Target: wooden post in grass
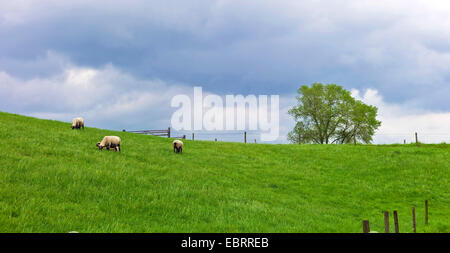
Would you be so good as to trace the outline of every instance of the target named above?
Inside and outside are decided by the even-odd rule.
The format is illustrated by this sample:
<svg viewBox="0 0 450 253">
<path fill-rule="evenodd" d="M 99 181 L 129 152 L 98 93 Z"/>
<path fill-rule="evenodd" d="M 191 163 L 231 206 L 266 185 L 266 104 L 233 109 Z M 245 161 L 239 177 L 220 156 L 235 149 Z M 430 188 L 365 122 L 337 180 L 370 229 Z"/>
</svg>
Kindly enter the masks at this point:
<svg viewBox="0 0 450 253">
<path fill-rule="evenodd" d="M 388 211 L 384 211 L 384 221 L 385 229 L 385 233 L 390 233 L 389 230 L 389 213 Z"/>
<path fill-rule="evenodd" d="M 169 139 L 171 135 L 169 134 L 171 134 L 170 131 L 170 126 L 168 129 L 168 137 Z"/>
<path fill-rule="evenodd" d="M 183 135 L 183 139 L 186 139 L 186 135 Z"/>
<path fill-rule="evenodd" d="M 406 144 L 406 139 L 404 139 L 404 144 Z"/>
<path fill-rule="evenodd" d="M 257 143 L 255 138 L 254 141 L 255 145 Z"/>
<path fill-rule="evenodd" d="M 217 142 L 217 138 L 215 138 L 216 143 Z"/>
<path fill-rule="evenodd" d="M 428 225 L 428 200 L 425 200 L 425 224 Z"/>
<path fill-rule="evenodd" d="M 412 216 L 413 228 L 413 232 L 416 233 L 416 227 L 415 212 L 415 207 L 412 207 Z"/>
<path fill-rule="evenodd" d="M 393 214 L 394 218 L 395 232 L 395 233 L 399 233 L 399 228 L 398 219 L 398 215 L 396 210 L 394 210 Z"/>
<path fill-rule="evenodd" d="M 194 133 L 192 133 L 192 140 L 194 140 Z"/>
<path fill-rule="evenodd" d="M 369 220 L 363 220 L 363 233 L 369 233 L 370 231 Z"/>
<path fill-rule="evenodd" d="M 244 135 L 244 143 L 247 143 L 247 134 L 245 130 Z"/>
<path fill-rule="evenodd" d="M 416 131 L 415 133 L 415 140 L 417 146 L 418 144 L 418 136 Z"/>
</svg>

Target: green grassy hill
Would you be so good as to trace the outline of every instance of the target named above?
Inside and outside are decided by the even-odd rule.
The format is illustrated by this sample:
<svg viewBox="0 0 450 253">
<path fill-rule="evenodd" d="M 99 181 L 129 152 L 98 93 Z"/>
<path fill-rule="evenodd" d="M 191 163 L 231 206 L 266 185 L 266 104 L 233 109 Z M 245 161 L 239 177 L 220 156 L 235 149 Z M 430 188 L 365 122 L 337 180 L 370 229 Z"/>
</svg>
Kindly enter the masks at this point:
<svg viewBox="0 0 450 253">
<path fill-rule="evenodd" d="M 69 123 L 45 120 L 4 113 L 0 113 L 0 232 L 66 232 L 74 230 L 81 232 L 362 232 L 362 219 L 369 219 L 371 230 L 384 231 L 382 210 L 391 210 L 391 228 L 393 227 L 392 210 L 398 210 L 400 232 L 412 232 L 411 207 L 416 206 L 417 232 L 450 232 L 450 145 L 336 145 L 273 145 L 194 141 L 186 140 L 183 154 L 177 155 L 172 152 L 171 139 L 89 128 L 82 130 L 71 130 Z M 119 135 L 122 139 L 122 152 L 100 151 L 94 145 L 106 135 Z M 424 199 L 430 201 L 430 225 L 424 226 Z"/>
</svg>

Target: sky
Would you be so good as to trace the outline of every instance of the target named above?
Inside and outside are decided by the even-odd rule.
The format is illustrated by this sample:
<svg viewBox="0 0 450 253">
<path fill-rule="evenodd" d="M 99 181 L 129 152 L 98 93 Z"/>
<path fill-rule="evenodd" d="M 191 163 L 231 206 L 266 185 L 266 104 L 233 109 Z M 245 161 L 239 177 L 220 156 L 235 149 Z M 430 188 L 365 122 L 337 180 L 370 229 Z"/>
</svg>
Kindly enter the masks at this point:
<svg viewBox="0 0 450 253">
<path fill-rule="evenodd" d="M 351 91 L 355 97 L 379 108 L 378 118 L 382 123 L 374 138 L 375 144 L 412 142 L 417 131 L 420 140 L 426 142 L 450 142 L 450 3 L 443 1 L 396 0 L 320 1 L 209 0 L 123 1 L 99 1 L 0 0 L 0 111 L 15 113 L 70 122 L 73 117 L 84 116 L 87 125 L 107 129 L 150 129 L 167 128 L 170 124 L 170 116 L 177 109 L 170 106 L 170 99 L 177 94 L 193 94 L 193 86 L 201 86 L 205 92 L 222 96 L 230 94 L 280 95 L 280 143 L 286 143 L 285 136 L 295 123 L 286 111 L 295 104 L 296 90 L 302 85 L 318 82 L 338 84 Z M 218 139 L 228 140 L 225 134 Z"/>
</svg>

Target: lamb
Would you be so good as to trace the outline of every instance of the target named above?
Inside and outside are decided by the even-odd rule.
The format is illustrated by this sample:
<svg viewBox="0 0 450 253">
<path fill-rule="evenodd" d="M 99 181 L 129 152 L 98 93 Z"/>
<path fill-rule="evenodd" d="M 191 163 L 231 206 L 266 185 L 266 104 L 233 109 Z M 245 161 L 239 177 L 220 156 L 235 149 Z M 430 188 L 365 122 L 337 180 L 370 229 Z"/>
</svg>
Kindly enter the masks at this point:
<svg viewBox="0 0 450 253">
<path fill-rule="evenodd" d="M 108 151 L 109 150 L 120 151 L 120 145 L 116 145 L 112 143 L 111 143 L 109 147 L 110 148 L 106 147 Z"/>
<path fill-rule="evenodd" d="M 183 142 L 179 140 L 174 140 L 173 143 L 174 152 L 176 153 L 180 153 L 180 152 L 182 153 L 183 146 Z"/>
<path fill-rule="evenodd" d="M 121 149 L 121 141 L 120 137 L 114 136 L 105 136 L 102 141 L 97 143 L 96 145 L 101 151 L 104 147 L 105 148 L 108 150 L 113 149 L 116 151 L 118 150 L 120 153 Z"/>
<path fill-rule="evenodd" d="M 111 146 L 109 149 L 109 150 L 114 151 L 115 151 L 119 150 L 120 153 L 120 149 L 118 146 L 113 146 L 115 147 Z"/>
<path fill-rule="evenodd" d="M 83 128 L 84 130 L 84 119 L 80 117 L 78 118 L 74 118 L 72 121 L 72 129 L 78 129 Z"/>
</svg>

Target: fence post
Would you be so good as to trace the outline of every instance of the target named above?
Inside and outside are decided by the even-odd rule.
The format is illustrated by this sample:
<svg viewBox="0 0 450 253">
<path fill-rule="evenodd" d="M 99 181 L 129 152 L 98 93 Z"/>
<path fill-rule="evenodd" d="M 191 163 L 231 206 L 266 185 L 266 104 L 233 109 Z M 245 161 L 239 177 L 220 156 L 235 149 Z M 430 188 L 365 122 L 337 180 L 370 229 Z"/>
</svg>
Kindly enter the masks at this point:
<svg viewBox="0 0 450 253">
<path fill-rule="evenodd" d="M 415 133 L 415 140 L 417 146 L 418 144 L 418 136 L 416 131 Z"/>
<path fill-rule="evenodd" d="M 254 139 L 254 143 L 257 143 L 256 140 L 257 139 Z"/>
<path fill-rule="evenodd" d="M 217 138 L 215 138 L 216 143 L 217 142 Z"/>
<path fill-rule="evenodd" d="M 395 233 L 399 233 L 399 228 L 398 219 L 398 215 L 396 210 L 395 209 L 393 213 L 394 217 Z"/>
<path fill-rule="evenodd" d="M 404 139 L 404 144 L 406 144 L 406 139 Z"/>
<path fill-rule="evenodd" d="M 247 143 L 247 134 L 245 130 L 244 135 L 244 143 Z"/>
<path fill-rule="evenodd" d="M 363 233 L 369 233 L 370 231 L 369 220 L 363 220 Z"/>
<path fill-rule="evenodd" d="M 390 233 L 389 228 L 389 213 L 388 211 L 384 211 L 384 221 L 385 229 L 385 233 Z"/>
<path fill-rule="evenodd" d="M 397 210 L 394 210 L 394 219 L 395 233 L 400 233 L 400 230 L 398 228 L 398 217 Z"/>
<path fill-rule="evenodd" d="M 171 135 L 170 130 L 170 126 L 168 129 L 168 137 L 169 139 Z"/>
<path fill-rule="evenodd" d="M 425 224 L 428 225 L 428 200 L 425 200 Z"/>
<path fill-rule="evenodd" d="M 415 207 L 412 207 L 412 216 L 413 228 L 413 232 L 416 233 L 416 227 L 415 212 Z"/>
<path fill-rule="evenodd" d="M 186 139 L 186 135 L 183 135 L 183 139 Z"/>
<path fill-rule="evenodd" d="M 194 133 L 192 133 L 192 140 L 194 140 Z"/>
</svg>

